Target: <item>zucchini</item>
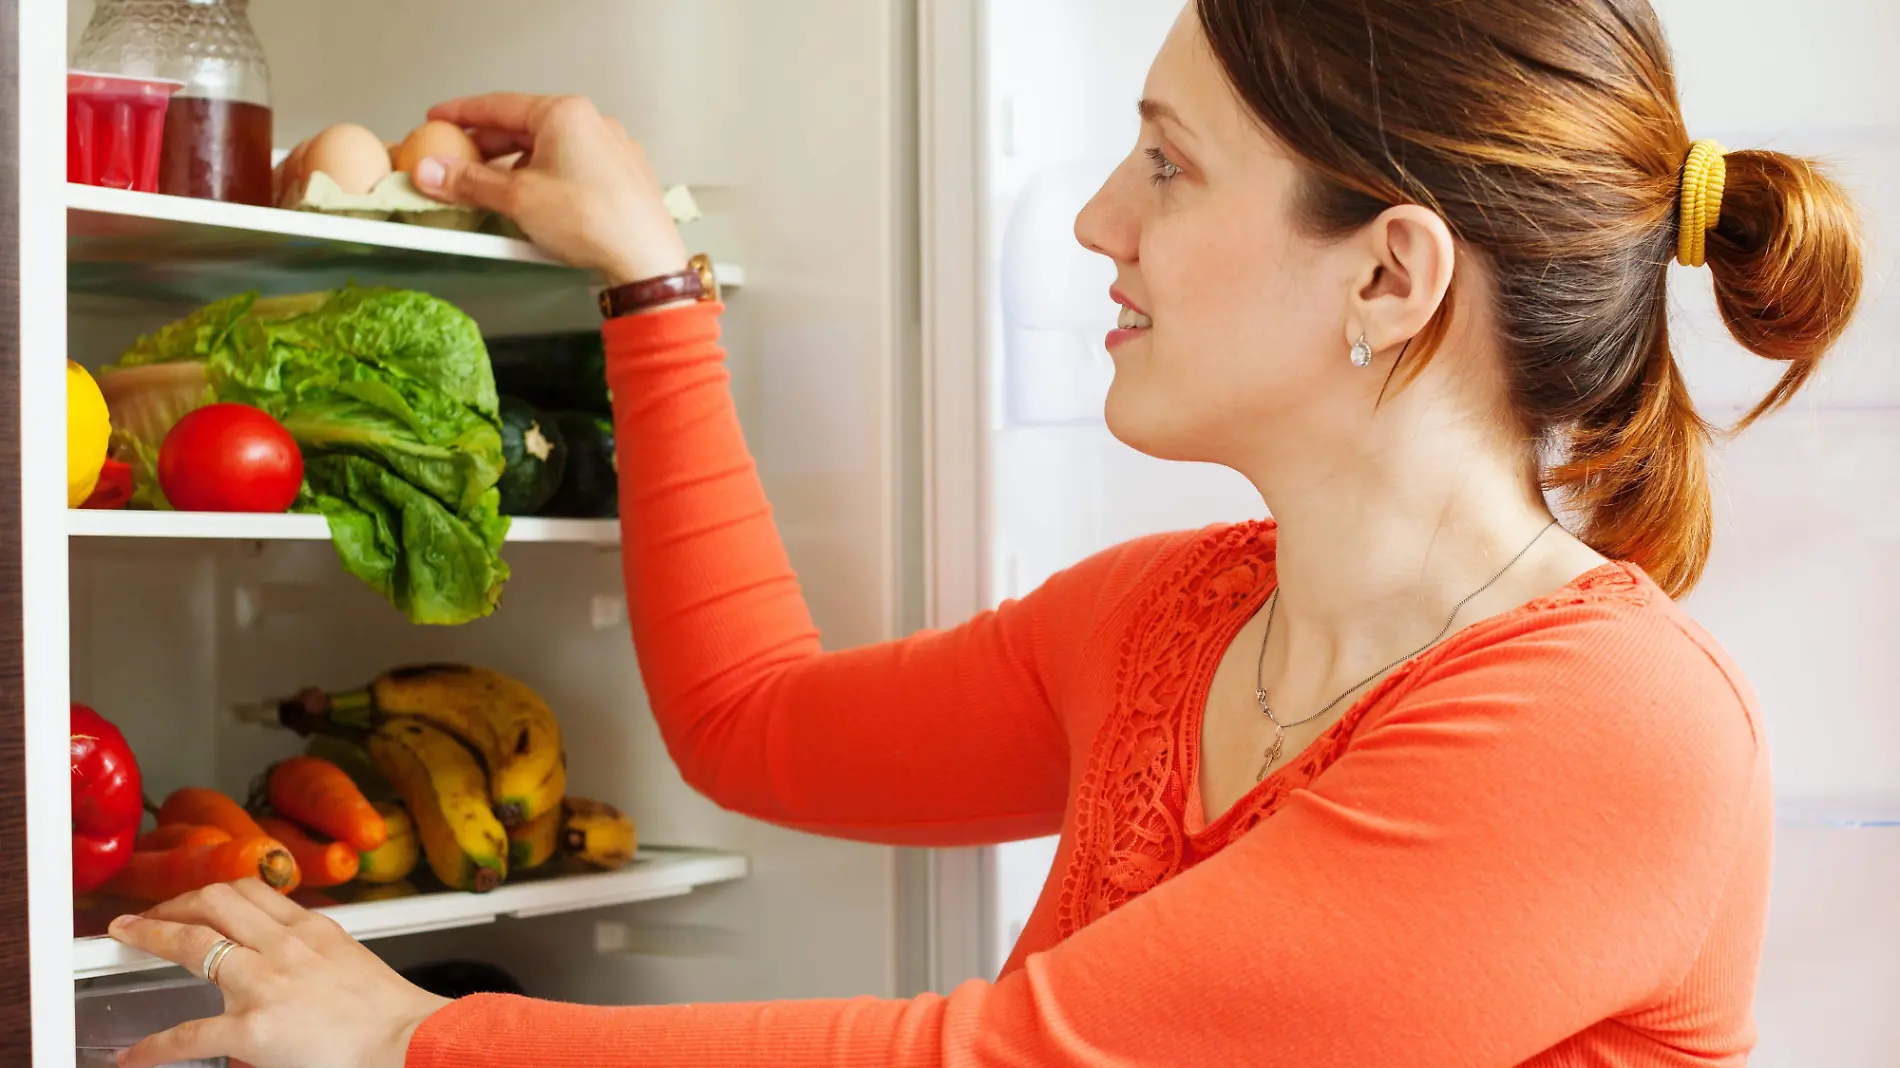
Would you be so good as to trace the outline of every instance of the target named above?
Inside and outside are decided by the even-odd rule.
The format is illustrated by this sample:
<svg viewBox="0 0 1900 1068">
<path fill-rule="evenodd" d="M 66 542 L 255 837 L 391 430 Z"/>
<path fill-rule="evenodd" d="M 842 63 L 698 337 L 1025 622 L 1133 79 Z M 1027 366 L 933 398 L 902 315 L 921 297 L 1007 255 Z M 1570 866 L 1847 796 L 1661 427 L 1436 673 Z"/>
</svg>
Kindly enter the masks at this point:
<svg viewBox="0 0 1900 1068">
<path fill-rule="evenodd" d="M 591 413 L 571 410 L 553 413 L 552 418 L 558 427 L 568 449 L 565 474 L 556 492 L 543 508 L 543 513 L 552 516 L 587 518 L 604 518 L 618 516 L 617 473 L 614 430 L 611 421 Z"/>
<path fill-rule="evenodd" d="M 564 475 L 568 454 L 560 429 L 554 420 L 519 398 L 505 395 L 500 398 L 499 412 L 504 468 L 497 486 L 500 493 L 500 511 L 506 515 L 531 515 L 542 507 L 556 491 Z"/>
</svg>

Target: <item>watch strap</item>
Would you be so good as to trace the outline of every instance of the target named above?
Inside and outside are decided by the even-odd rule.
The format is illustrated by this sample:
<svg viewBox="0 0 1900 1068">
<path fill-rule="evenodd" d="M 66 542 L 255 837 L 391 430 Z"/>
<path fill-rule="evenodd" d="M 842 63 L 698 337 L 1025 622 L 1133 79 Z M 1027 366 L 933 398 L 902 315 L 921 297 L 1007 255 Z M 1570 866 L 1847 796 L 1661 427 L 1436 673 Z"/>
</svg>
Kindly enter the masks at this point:
<svg viewBox="0 0 1900 1068">
<path fill-rule="evenodd" d="M 682 301 L 713 301 L 719 299 L 718 288 L 709 258 L 702 254 L 693 256 L 685 270 L 607 288 L 600 292 L 599 302 L 603 317 L 615 318 Z"/>
</svg>

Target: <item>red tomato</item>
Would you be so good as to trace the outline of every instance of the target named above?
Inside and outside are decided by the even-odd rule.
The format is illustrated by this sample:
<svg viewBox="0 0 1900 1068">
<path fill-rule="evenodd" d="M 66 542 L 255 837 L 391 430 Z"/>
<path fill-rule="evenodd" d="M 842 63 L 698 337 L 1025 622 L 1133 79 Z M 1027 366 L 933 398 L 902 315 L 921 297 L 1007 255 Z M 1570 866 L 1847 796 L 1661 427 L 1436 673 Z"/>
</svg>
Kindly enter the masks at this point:
<svg viewBox="0 0 1900 1068">
<path fill-rule="evenodd" d="M 268 413 L 250 406 L 222 402 L 197 409 L 180 419 L 166 435 L 160 447 L 157 466 L 160 485 L 172 505 L 179 510 L 222 512 L 284 512 L 294 501 L 302 485 L 304 461 L 290 433 Z"/>
</svg>

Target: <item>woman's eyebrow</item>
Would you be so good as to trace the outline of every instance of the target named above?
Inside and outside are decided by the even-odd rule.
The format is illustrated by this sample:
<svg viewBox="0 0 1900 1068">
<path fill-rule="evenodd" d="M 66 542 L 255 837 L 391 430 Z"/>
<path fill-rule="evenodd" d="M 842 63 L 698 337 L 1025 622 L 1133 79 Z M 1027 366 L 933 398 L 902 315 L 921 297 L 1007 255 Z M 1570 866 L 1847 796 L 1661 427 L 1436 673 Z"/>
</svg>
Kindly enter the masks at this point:
<svg viewBox="0 0 1900 1068">
<path fill-rule="evenodd" d="M 1136 105 L 1142 120 L 1153 123 L 1167 122 L 1187 138 L 1192 139 L 1192 131 L 1173 107 L 1163 102 L 1150 98 L 1141 98 Z"/>
<path fill-rule="evenodd" d="M 1143 119 L 1152 122 L 1166 119 L 1180 124 L 1179 114 L 1169 105 L 1151 98 L 1143 98 L 1137 101 L 1138 111 Z"/>
</svg>

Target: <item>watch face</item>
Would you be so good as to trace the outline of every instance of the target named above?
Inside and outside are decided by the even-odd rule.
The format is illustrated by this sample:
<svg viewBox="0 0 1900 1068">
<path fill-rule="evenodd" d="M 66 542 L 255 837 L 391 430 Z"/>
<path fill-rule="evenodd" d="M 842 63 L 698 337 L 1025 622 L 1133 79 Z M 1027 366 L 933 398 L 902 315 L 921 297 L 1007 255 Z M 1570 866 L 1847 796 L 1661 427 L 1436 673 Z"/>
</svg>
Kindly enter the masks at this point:
<svg viewBox="0 0 1900 1068">
<path fill-rule="evenodd" d="M 719 287 L 710 257 L 704 254 L 696 254 L 689 262 L 690 267 L 698 274 L 702 292 L 699 298 L 703 301 L 715 301 L 721 298 Z"/>
</svg>

